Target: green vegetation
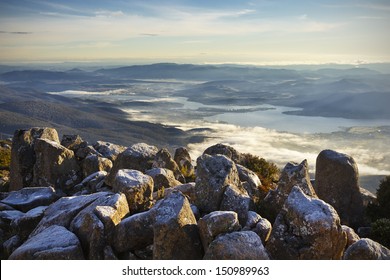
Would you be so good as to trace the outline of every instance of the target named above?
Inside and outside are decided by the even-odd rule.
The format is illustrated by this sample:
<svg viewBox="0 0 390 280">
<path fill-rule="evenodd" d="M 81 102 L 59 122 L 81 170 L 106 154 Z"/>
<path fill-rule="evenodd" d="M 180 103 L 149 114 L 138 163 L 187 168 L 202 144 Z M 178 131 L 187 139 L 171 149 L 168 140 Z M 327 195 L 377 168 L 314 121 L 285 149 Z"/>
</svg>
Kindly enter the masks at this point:
<svg viewBox="0 0 390 280">
<path fill-rule="evenodd" d="M 4 140 L 0 140 L 0 170 L 9 170 L 10 166 L 11 158 L 11 151 L 10 147 L 12 143 L 10 141 Z"/>
<path fill-rule="evenodd" d="M 372 228 L 372 239 L 376 241 L 389 248 L 390 248 L 390 176 L 386 176 L 380 183 L 376 194 L 377 196 L 377 203 L 368 205 L 367 210 L 367 215 L 371 218 L 372 222 L 371 226 Z"/>
<path fill-rule="evenodd" d="M 372 239 L 387 247 L 388 248 L 390 248 L 390 219 L 384 218 L 380 218 L 382 219 L 379 219 L 373 223 L 372 224 Z"/>
<path fill-rule="evenodd" d="M 377 199 L 377 203 L 375 204 L 370 204 L 367 208 L 367 213 L 369 217 L 370 217 L 372 221 L 375 221 L 381 218 L 386 218 L 390 219 L 390 176 L 386 176 L 380 183 L 376 193 Z"/>
<path fill-rule="evenodd" d="M 242 165 L 256 173 L 262 182 L 263 190 L 267 192 L 271 189 L 274 189 L 274 185 L 279 179 L 280 171 L 275 164 L 257 156 L 247 153 L 241 155 L 242 157 L 240 163 Z"/>
</svg>

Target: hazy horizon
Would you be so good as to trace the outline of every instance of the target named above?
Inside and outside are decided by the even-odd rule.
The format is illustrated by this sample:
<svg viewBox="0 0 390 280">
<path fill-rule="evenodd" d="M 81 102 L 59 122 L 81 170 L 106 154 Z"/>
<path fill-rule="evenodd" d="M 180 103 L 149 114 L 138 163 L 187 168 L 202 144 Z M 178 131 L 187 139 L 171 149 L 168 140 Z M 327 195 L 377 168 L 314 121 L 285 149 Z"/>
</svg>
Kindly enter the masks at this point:
<svg viewBox="0 0 390 280">
<path fill-rule="evenodd" d="M 242 1 L 196 1 L 192 0 L 150 1 L 65 1 L 27 0 L 15 1 L 5 0 L 0 3 L 0 63 L 41 62 L 116 62 L 138 64 L 145 64 L 165 61 L 178 63 L 213 64 L 225 63 L 265 65 L 316 64 L 332 63 L 351 64 L 390 62 L 389 44 L 390 40 L 386 28 L 390 23 L 390 3 L 382 0 L 368 1 L 334 0 L 308 1 L 272 1 L 264 0 Z"/>
</svg>

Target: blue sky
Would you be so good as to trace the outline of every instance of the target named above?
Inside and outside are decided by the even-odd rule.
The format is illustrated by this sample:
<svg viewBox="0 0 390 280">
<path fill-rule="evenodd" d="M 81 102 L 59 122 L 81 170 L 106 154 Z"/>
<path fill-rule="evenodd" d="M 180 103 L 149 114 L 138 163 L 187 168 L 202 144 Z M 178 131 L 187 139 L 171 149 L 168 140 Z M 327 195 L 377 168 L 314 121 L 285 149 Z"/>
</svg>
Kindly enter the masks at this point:
<svg viewBox="0 0 390 280">
<path fill-rule="evenodd" d="M 119 0 L 108 1 L 98 0 L 75 1 L 19 0 L 0 0 L 0 63 L 39 61 L 47 62 L 62 61 L 112 61 L 146 63 L 162 61 L 200 63 L 243 63 L 266 64 L 315 63 L 350 63 L 358 61 L 373 62 L 390 62 L 390 1 L 378 0 L 371 1 L 359 0 L 321 0 L 317 1 L 263 0 L 234 1 L 230 0 L 173 0 L 135 0 L 131 1 Z"/>
</svg>

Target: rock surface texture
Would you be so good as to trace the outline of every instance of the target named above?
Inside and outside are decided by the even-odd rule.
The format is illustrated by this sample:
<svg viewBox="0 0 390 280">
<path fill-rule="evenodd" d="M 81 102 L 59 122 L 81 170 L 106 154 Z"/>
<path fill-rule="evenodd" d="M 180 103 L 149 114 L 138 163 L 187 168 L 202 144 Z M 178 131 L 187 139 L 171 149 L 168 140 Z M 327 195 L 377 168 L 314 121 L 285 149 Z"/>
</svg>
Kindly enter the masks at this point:
<svg viewBox="0 0 390 280">
<path fill-rule="evenodd" d="M 64 135 L 60 144 L 57 131 L 51 128 L 34 128 L 15 131 L 11 152 L 11 188 L 0 193 L 0 258 L 15 260 L 154 260 L 185 260 L 202 259 L 206 260 L 331 259 L 364 259 L 375 260 L 390 259 L 390 250 L 369 238 L 372 229 L 363 223 L 362 215 L 364 208 L 375 200 L 374 196 L 358 186 L 356 163 L 348 156 L 331 151 L 324 151 L 318 156 L 315 192 L 311 183 L 306 159 L 299 164 L 287 163 L 274 190 L 263 186 L 257 174 L 261 174 L 256 164 L 252 165 L 244 160 L 249 154 L 241 154 L 232 147 L 220 144 L 210 147 L 193 163 L 187 148 L 177 148 L 173 159 L 167 149 L 141 143 L 126 147 L 98 140 L 93 146 L 77 135 Z M 356 233 L 352 228 L 363 225 Z M 244 166 L 252 166 L 256 173 Z"/>
<path fill-rule="evenodd" d="M 342 223 L 353 228 L 357 228 L 364 225 L 364 213 L 363 200 L 359 186 L 359 174 L 357 165 L 354 159 L 347 155 L 331 150 L 324 150 L 318 155 L 316 163 L 316 172 L 315 176 L 316 180 L 315 188 L 317 196 L 333 206 L 339 214 Z"/>
</svg>

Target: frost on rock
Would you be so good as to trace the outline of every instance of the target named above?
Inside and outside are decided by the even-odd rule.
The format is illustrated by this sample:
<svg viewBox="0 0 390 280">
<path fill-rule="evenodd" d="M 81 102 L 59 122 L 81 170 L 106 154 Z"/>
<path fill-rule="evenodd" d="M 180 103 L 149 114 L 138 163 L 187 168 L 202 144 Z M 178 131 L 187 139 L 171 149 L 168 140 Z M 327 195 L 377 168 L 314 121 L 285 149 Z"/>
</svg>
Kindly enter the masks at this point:
<svg viewBox="0 0 390 280">
<path fill-rule="evenodd" d="M 148 176 L 137 170 L 132 170 L 124 169 L 118 171 L 114 181 L 113 188 L 114 192 L 121 192 L 125 194 L 128 202 L 129 208 L 132 213 L 142 211 L 150 208 L 153 197 L 153 193 L 154 183 L 152 177 Z"/>
<path fill-rule="evenodd" d="M 84 259 L 83 251 L 82 251 L 80 243 L 77 236 L 62 226 L 53 225 L 47 228 L 35 236 L 26 241 L 23 245 L 16 249 L 8 259 L 15 260 L 21 259 L 26 260 L 71 260 Z"/>
<path fill-rule="evenodd" d="M 358 241 L 354 243 L 345 251 L 344 258 L 346 260 L 390 260 L 390 250 L 382 245 L 370 239 L 367 238 L 363 238 Z"/>
<path fill-rule="evenodd" d="M 205 154 L 197 159 L 197 175 L 195 188 L 196 198 L 196 205 L 201 212 L 207 213 L 219 210 L 226 187 L 230 185 L 238 186 L 240 183 L 237 169 L 235 163 L 225 156 L 221 155 L 210 156 L 210 155 Z"/>
<path fill-rule="evenodd" d="M 256 233 L 249 231 L 243 231 L 239 232 L 235 232 L 224 234 L 219 236 L 211 243 L 209 247 L 205 253 L 204 259 L 207 260 L 268 260 L 269 258 L 267 251 L 264 247 L 260 238 Z"/>
<path fill-rule="evenodd" d="M 172 193 L 161 201 L 157 207 L 156 212 L 156 218 L 154 228 L 153 259 L 164 259 L 168 260 L 177 259 L 200 259 L 202 256 L 202 246 L 196 220 L 189 203 L 188 199 L 181 193 L 177 191 Z"/>
<path fill-rule="evenodd" d="M 308 164 L 306 160 L 305 160 L 298 164 L 290 162 L 286 164 L 281 174 L 278 186 L 275 190 L 270 190 L 262 203 L 261 207 L 269 220 L 273 222 L 276 216 L 282 208 L 293 187 L 295 186 L 300 188 L 306 195 L 313 197 L 317 197 L 313 187 L 311 183 L 309 174 L 308 169 Z"/>
<path fill-rule="evenodd" d="M 240 230 L 241 228 L 238 219 L 238 214 L 232 211 L 215 211 L 206 215 L 200 219 L 198 223 L 200 235 L 202 242 L 204 250 L 207 250 L 208 246 L 214 239 L 216 237 L 220 234 L 227 233 L 234 231 Z"/>
<path fill-rule="evenodd" d="M 336 211 L 330 205 L 319 199 L 310 197 L 304 194 L 302 190 L 298 187 L 293 188 L 275 222 L 273 228 L 271 235 L 267 244 L 267 248 L 271 256 L 276 259 L 341 259 L 347 241 L 346 236 L 340 224 L 340 220 Z"/>
</svg>

